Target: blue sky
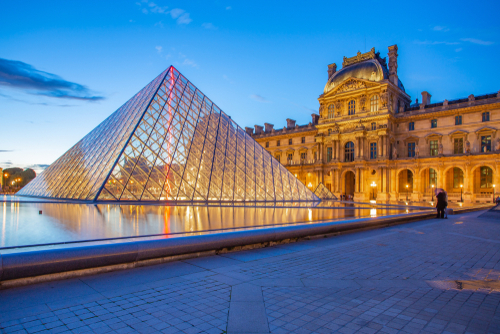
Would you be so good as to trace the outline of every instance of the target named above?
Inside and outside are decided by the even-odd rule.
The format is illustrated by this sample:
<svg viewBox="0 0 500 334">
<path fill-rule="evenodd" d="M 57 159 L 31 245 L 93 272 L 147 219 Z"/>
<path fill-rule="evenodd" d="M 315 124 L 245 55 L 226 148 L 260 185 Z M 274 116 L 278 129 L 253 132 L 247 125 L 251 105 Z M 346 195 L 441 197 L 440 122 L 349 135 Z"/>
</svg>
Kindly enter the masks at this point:
<svg viewBox="0 0 500 334">
<path fill-rule="evenodd" d="M 343 56 L 349 57 L 374 47 L 385 58 L 388 46 L 395 44 L 399 46 L 398 75 L 414 101 L 424 89 L 432 93 L 432 102 L 496 92 L 500 89 L 498 78 L 500 74 L 499 1 L 468 2 L 464 1 L 422 1 L 416 2 L 386 1 L 327 1 L 289 2 L 255 1 L 24 1 L 0 1 L 0 111 L 2 128 L 0 132 L 0 167 L 33 166 L 38 170 L 55 160 L 168 66 L 173 65 L 241 126 L 251 126 L 268 122 L 283 128 L 286 118 L 296 119 L 299 124 L 306 124 L 319 107 L 317 99 L 322 92 L 327 78 L 327 65 L 336 62 L 340 70 Z"/>
</svg>

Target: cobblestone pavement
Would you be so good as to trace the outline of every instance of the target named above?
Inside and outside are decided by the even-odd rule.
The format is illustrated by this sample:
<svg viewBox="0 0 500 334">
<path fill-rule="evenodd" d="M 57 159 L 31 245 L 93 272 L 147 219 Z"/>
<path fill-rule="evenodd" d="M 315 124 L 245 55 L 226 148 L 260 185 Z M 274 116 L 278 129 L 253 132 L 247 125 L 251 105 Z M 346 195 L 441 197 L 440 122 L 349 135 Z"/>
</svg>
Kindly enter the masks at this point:
<svg viewBox="0 0 500 334">
<path fill-rule="evenodd" d="M 371 333 L 500 333 L 500 220 L 478 212 L 453 216 L 446 220 L 430 220 L 381 229 L 307 241 L 268 248 L 237 252 L 91 276 L 39 284 L 0 291 L 0 329 L 2 333 L 126 333 L 130 332 L 151 333 Z"/>
</svg>

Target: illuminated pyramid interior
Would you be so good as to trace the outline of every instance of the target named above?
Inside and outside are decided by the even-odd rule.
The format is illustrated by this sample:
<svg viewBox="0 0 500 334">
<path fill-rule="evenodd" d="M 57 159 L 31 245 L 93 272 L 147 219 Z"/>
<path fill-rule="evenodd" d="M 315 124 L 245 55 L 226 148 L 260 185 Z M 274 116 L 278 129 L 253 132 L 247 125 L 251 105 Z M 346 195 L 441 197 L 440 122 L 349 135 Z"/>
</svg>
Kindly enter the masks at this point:
<svg viewBox="0 0 500 334">
<path fill-rule="evenodd" d="M 321 199 L 332 200 L 337 200 L 337 198 L 324 184 L 320 182 L 316 189 L 315 189 L 314 193 L 317 197 Z"/>
<path fill-rule="evenodd" d="M 296 178 L 180 73 L 174 67 L 170 67 L 156 78 L 87 135 L 25 187 L 17 195 L 92 201 L 162 201 L 185 202 L 265 202 L 319 201 L 318 197 Z"/>
</svg>

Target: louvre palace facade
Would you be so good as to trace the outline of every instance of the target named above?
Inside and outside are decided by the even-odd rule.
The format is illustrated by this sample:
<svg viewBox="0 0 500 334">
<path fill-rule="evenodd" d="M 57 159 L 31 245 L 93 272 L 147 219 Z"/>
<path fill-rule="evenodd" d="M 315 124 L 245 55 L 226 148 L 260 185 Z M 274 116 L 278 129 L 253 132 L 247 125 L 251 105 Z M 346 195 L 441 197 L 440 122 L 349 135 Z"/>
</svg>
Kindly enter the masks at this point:
<svg viewBox="0 0 500 334">
<path fill-rule="evenodd" d="M 246 128 L 247 132 L 303 183 L 313 191 L 321 182 L 336 195 L 352 195 L 357 201 L 378 200 L 409 200 L 413 201 L 432 200 L 432 187 L 445 188 L 451 201 L 484 202 L 492 200 L 496 185 L 498 190 L 500 182 L 500 139 L 497 133 L 500 128 L 500 92 L 478 96 L 470 95 L 467 98 L 431 103 L 431 94 L 424 91 L 420 102 L 413 103 L 398 76 L 398 46 L 394 45 L 388 48 L 388 61 L 373 49 L 366 53 L 359 53 L 353 57 L 343 59 L 342 68 L 338 71 L 336 63 L 328 65 L 328 78 L 323 92 L 319 97 L 319 115 L 313 113 L 311 122 L 306 125 L 297 125 L 294 120 L 288 119 L 285 127 L 276 130 L 272 124 L 255 125 L 255 129 Z"/>
</svg>

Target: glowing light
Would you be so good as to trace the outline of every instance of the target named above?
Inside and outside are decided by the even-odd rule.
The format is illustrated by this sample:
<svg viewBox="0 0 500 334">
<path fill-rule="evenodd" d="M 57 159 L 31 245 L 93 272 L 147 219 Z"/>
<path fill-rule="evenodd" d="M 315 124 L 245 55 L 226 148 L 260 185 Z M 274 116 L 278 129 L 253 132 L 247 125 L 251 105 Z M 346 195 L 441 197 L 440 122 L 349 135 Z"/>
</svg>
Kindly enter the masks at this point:
<svg viewBox="0 0 500 334">
<path fill-rule="evenodd" d="M 370 209 L 370 217 L 376 217 L 377 215 L 377 209 Z"/>
<path fill-rule="evenodd" d="M 461 188 L 464 186 L 461 184 L 460 187 Z"/>
<path fill-rule="evenodd" d="M 375 182 L 373 181 L 371 185 L 371 187 L 376 187 L 377 186 Z"/>
<path fill-rule="evenodd" d="M 308 184 L 309 189 L 310 188 L 312 187 L 312 183 L 310 181 Z"/>
</svg>

